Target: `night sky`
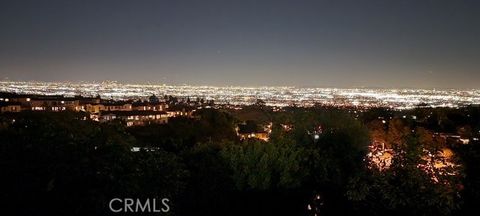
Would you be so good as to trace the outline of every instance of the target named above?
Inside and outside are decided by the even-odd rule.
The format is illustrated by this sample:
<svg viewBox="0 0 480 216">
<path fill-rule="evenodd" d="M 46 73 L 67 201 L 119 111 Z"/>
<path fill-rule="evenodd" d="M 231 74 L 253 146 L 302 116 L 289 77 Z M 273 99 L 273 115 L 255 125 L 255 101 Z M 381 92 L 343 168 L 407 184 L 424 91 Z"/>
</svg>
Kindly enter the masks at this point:
<svg viewBox="0 0 480 216">
<path fill-rule="evenodd" d="M 121 0 L 104 1 L 98 0 L 59 1 L 39 0 L 26 1 L 18 0 L 0 0 L 0 79 L 52 81 L 91 81 L 114 80 L 131 83 L 162 83 L 170 84 L 264 86 L 367 87 L 460 88 L 480 88 L 480 0 L 344 0 L 317 1 L 299 0 L 240 0 L 236 1 L 180 0 L 125 1 Z"/>
</svg>

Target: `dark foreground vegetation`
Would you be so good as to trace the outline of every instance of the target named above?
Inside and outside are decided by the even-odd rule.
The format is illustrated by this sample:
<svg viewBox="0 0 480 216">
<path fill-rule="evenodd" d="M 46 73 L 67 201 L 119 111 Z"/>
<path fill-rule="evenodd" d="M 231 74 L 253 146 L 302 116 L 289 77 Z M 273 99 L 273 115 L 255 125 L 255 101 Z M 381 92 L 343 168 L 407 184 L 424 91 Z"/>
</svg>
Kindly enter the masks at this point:
<svg viewBox="0 0 480 216">
<path fill-rule="evenodd" d="M 2 211 L 14 215 L 111 215 L 107 203 L 113 198 L 170 198 L 171 211 L 162 215 L 461 215 L 476 215 L 480 208 L 480 143 L 472 138 L 480 135 L 480 109 L 472 107 L 457 109 L 419 109 L 403 112 L 380 109 L 366 111 L 344 110 L 329 108 L 289 108 L 281 112 L 274 112 L 263 106 L 251 106 L 238 111 L 204 109 L 196 112 L 196 118 L 173 118 L 168 124 L 127 127 L 121 122 L 100 123 L 83 119 L 85 114 L 64 112 L 60 113 L 33 113 L 1 114 L 0 119 L 0 158 Z M 435 152 L 447 147 L 453 150 L 455 163 L 460 165 L 454 175 L 438 175 L 435 182 L 431 176 L 417 167 L 423 163 L 421 156 L 426 149 Z M 392 166 L 387 170 L 370 169 L 365 156 L 373 139 L 382 140 L 395 151 Z M 272 121 L 272 131 L 268 142 L 253 139 L 240 141 L 235 132 L 235 125 L 246 120 L 260 125 Z M 467 146 L 452 141 L 432 139 L 434 133 L 458 134 L 472 141 Z M 285 124 L 292 127 L 288 130 L 283 129 Z M 132 151 L 132 147 L 139 147 L 140 151 Z"/>
</svg>

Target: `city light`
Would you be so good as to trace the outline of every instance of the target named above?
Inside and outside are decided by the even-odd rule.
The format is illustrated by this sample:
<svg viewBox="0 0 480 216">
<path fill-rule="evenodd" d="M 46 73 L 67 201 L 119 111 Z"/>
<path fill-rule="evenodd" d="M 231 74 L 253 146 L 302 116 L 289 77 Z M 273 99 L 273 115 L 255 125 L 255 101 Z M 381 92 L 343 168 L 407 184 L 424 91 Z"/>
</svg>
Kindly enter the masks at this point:
<svg viewBox="0 0 480 216">
<path fill-rule="evenodd" d="M 216 104 L 249 105 L 256 103 L 260 99 L 270 106 L 283 107 L 293 105 L 304 107 L 318 105 L 344 107 L 358 107 L 363 108 L 386 107 L 400 110 L 418 107 L 449 107 L 454 108 L 474 104 L 480 104 L 480 89 L 463 90 L 451 89 L 446 90 L 430 89 L 386 89 L 364 88 L 310 88 L 288 87 L 226 87 L 179 85 L 127 84 L 113 82 L 93 82 L 89 83 L 83 82 L 25 82 L 1 81 L 0 86 L 0 92 L 11 92 L 25 94 L 63 95 L 72 97 L 76 95 L 89 96 L 99 95 L 103 98 L 118 100 L 145 98 L 151 95 L 170 95 L 181 98 L 203 98 L 207 100 L 214 100 Z"/>
</svg>

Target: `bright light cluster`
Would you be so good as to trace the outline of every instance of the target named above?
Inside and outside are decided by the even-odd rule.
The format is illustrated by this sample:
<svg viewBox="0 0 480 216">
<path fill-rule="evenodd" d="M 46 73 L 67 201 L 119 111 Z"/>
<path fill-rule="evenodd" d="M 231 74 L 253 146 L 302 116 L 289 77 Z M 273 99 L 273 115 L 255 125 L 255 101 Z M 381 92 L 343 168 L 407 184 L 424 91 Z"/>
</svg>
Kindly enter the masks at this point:
<svg viewBox="0 0 480 216">
<path fill-rule="evenodd" d="M 59 95 L 71 96 L 75 95 L 92 96 L 99 95 L 103 98 L 122 100 L 146 97 L 153 94 L 160 95 L 170 95 L 178 97 L 203 98 L 214 101 L 218 104 L 247 105 L 255 103 L 259 98 L 268 105 L 280 107 L 294 105 L 307 107 L 317 104 L 344 107 L 354 106 L 367 108 L 372 107 L 387 107 L 397 109 L 410 109 L 420 105 L 435 107 L 456 107 L 473 104 L 480 104 L 480 89 L 465 90 L 403 89 L 345 88 L 310 88 L 288 87 L 226 87 L 204 86 L 178 85 L 132 84 L 125 84 L 114 82 L 93 82 L 89 83 L 83 82 L 24 82 L 0 81 L 0 91 L 33 94 Z"/>
</svg>

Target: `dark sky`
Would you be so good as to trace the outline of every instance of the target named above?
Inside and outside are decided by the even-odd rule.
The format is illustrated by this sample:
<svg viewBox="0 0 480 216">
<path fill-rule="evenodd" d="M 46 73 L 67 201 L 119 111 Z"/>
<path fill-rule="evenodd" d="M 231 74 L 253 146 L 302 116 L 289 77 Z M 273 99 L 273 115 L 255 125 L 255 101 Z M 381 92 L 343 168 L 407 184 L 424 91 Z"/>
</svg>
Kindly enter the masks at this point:
<svg viewBox="0 0 480 216">
<path fill-rule="evenodd" d="M 480 1 L 476 0 L 304 0 L 240 0 L 236 1 L 224 0 L 154 0 L 150 1 L 132 0 L 118 0 L 106 1 L 96 0 L 60 1 L 40 0 L 25 1 L 19 0 L 0 0 L 0 80 L 7 77 L 11 80 L 75 81 L 112 80 L 133 83 L 195 84 L 256 86 L 263 85 L 283 85 L 329 87 L 361 87 L 480 88 Z"/>
</svg>

